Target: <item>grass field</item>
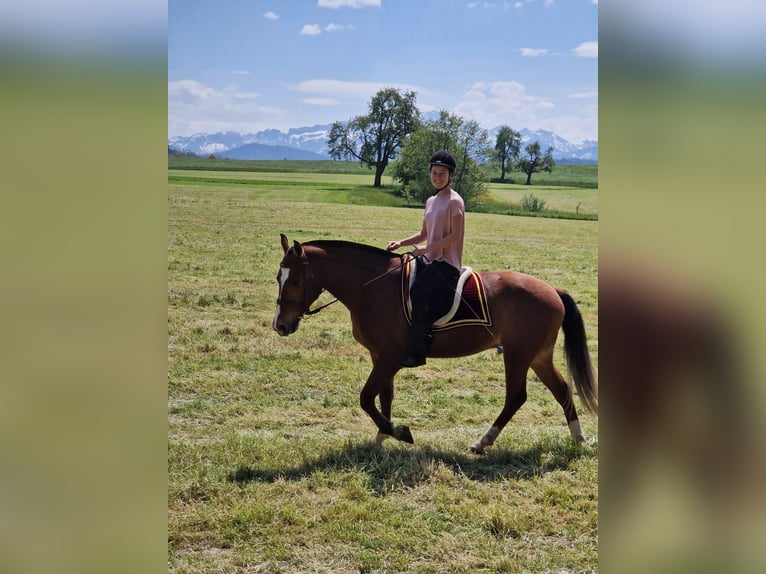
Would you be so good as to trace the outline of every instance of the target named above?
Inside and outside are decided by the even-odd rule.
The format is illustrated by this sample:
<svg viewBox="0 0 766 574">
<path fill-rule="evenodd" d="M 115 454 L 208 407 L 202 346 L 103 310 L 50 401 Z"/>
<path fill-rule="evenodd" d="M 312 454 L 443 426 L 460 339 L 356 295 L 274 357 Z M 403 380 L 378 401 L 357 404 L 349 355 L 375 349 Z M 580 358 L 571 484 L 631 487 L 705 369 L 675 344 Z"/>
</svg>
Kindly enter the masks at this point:
<svg viewBox="0 0 766 574">
<path fill-rule="evenodd" d="M 494 202 L 495 206 L 491 209 L 497 212 L 510 211 L 515 211 L 521 214 L 520 206 L 525 195 L 531 194 L 545 201 L 545 209 L 563 217 L 573 214 L 583 216 L 598 216 L 598 191 L 593 189 L 563 186 L 543 185 L 537 184 L 532 186 L 491 183 L 489 187 L 489 197 L 487 202 Z"/>
<path fill-rule="evenodd" d="M 279 232 L 301 241 L 328 237 L 380 245 L 414 232 L 421 225 L 421 210 L 354 203 L 352 181 L 274 173 L 196 173 L 208 181 L 183 180 L 186 170 L 169 172 L 168 273 L 168 473 L 168 566 L 170 572 L 578 572 L 597 571 L 598 489 L 598 443 L 572 444 L 560 406 L 530 372 L 529 398 L 486 457 L 469 456 L 466 449 L 489 427 L 503 404 L 503 360 L 491 351 L 461 360 L 437 360 L 398 375 L 393 422 L 411 426 L 416 445 L 388 442 L 383 448 L 368 445 L 376 428 L 358 405 L 358 394 L 371 366 L 367 352 L 353 340 L 348 312 L 339 304 L 305 320 L 296 334 L 281 339 L 271 329 L 277 291 L 276 275 L 281 254 Z M 597 222 L 468 213 L 464 262 L 477 270 L 514 269 L 530 273 L 571 291 L 584 315 L 592 359 L 597 363 Z M 597 437 L 597 419 L 581 416 L 585 433 Z M 239 177 L 260 183 L 237 184 Z M 561 349 L 556 359 L 563 370 Z"/>
<path fill-rule="evenodd" d="M 422 205 L 409 205 L 397 193 L 397 189 L 391 177 L 384 174 L 381 188 L 372 188 L 372 172 L 354 162 L 314 161 L 237 161 L 180 157 L 169 157 L 168 181 L 172 184 L 235 186 L 252 188 L 259 194 L 277 195 L 286 200 L 313 201 L 394 207 L 401 206 L 422 208 Z M 552 173 L 535 174 L 532 186 L 518 183 L 524 179 L 517 174 L 511 174 L 505 183 L 488 183 L 487 191 L 472 208 L 475 212 L 571 219 L 598 220 L 598 165 L 563 165 L 556 167 Z M 522 207 L 522 200 L 528 194 L 545 201 L 545 210 L 537 213 L 527 213 Z"/>
</svg>

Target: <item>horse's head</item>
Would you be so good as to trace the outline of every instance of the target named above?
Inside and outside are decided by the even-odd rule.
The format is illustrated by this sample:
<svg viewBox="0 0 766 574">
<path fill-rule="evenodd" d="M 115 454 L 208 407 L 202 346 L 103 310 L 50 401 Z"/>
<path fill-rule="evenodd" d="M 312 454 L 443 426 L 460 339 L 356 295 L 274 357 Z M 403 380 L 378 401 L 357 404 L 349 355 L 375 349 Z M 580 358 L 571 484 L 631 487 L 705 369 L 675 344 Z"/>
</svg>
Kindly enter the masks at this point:
<svg viewBox="0 0 766 574">
<path fill-rule="evenodd" d="M 322 289 L 317 286 L 309 267 L 306 253 L 299 241 L 294 241 L 292 248 L 286 236 L 281 233 L 281 243 L 284 253 L 277 276 L 279 290 L 275 315 L 272 326 L 280 336 L 286 336 L 295 332 L 303 315 L 308 311 L 310 306 L 321 294 Z"/>
</svg>

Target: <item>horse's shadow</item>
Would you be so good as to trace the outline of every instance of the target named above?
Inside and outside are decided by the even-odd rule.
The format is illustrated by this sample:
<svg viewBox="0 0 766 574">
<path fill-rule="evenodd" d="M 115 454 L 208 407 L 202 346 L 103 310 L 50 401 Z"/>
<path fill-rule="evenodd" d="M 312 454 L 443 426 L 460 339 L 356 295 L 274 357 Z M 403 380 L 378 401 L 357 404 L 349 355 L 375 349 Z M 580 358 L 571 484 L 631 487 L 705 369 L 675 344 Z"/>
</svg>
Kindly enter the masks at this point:
<svg viewBox="0 0 766 574">
<path fill-rule="evenodd" d="M 445 468 L 459 476 L 482 482 L 500 481 L 510 479 L 531 479 L 556 470 L 568 469 L 572 463 L 580 458 L 594 456 L 596 450 L 591 446 L 577 444 L 567 438 L 559 441 L 542 440 L 533 445 L 519 449 L 494 448 L 484 456 L 441 449 L 430 446 L 391 448 L 372 444 L 349 441 L 345 446 L 330 450 L 318 458 L 307 460 L 297 466 L 286 468 L 264 467 L 241 465 L 227 476 L 229 481 L 244 484 L 255 482 L 271 483 L 280 480 L 298 481 L 306 478 L 318 471 L 362 471 L 370 477 L 372 489 L 379 494 L 395 489 L 413 487 L 430 480 L 434 472 Z"/>
</svg>

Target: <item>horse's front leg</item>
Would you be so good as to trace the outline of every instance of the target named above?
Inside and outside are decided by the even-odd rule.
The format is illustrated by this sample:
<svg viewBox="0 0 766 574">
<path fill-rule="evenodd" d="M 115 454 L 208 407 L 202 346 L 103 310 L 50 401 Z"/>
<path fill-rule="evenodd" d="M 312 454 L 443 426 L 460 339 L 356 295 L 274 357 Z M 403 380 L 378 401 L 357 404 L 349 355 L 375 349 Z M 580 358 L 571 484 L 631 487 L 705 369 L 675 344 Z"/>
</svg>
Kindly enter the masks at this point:
<svg viewBox="0 0 766 574">
<path fill-rule="evenodd" d="M 379 394 L 381 411 L 383 417 L 391 421 L 392 419 L 392 406 L 394 394 L 393 376 L 384 385 Z M 381 444 L 387 439 L 393 436 L 379 431 L 373 441 L 376 444 Z"/>
<path fill-rule="evenodd" d="M 372 419 L 378 428 L 378 433 L 373 441 L 378 444 L 391 437 L 412 444 L 414 440 L 408 427 L 404 425 L 394 427 L 391 421 L 391 411 L 394 393 L 393 377 L 399 368 L 397 363 L 374 359 L 374 366 L 360 394 L 360 406 Z M 381 412 L 376 408 L 375 401 L 376 396 L 380 396 Z"/>
</svg>

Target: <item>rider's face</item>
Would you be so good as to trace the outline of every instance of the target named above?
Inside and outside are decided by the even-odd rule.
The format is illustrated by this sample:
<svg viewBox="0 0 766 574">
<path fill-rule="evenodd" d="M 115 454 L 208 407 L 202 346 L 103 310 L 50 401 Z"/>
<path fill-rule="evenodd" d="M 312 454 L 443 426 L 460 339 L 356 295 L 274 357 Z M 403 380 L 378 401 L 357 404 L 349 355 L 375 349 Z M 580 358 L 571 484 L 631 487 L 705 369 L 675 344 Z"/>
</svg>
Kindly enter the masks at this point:
<svg viewBox="0 0 766 574">
<path fill-rule="evenodd" d="M 442 188 L 449 183 L 449 178 L 450 174 L 449 170 L 445 167 L 441 166 L 433 166 L 430 170 L 430 174 L 431 182 L 434 188 L 438 189 Z"/>
</svg>

